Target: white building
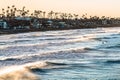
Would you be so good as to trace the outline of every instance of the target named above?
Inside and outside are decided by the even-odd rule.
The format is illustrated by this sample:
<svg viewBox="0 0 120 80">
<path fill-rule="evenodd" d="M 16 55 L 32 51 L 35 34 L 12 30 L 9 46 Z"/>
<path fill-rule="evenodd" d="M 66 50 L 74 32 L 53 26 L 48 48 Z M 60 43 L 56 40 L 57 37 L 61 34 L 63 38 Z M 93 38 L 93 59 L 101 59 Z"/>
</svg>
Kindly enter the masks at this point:
<svg viewBox="0 0 120 80">
<path fill-rule="evenodd" d="M 9 28 L 6 21 L 2 20 L 0 20 L 0 29 L 8 29 Z"/>
</svg>

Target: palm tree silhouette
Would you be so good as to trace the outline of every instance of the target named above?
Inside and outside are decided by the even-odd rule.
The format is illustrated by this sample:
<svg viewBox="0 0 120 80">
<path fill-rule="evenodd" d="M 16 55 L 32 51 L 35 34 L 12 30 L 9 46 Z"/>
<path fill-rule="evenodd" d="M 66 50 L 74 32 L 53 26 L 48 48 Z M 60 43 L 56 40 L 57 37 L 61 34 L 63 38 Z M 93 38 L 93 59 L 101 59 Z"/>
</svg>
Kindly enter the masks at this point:
<svg viewBox="0 0 120 80">
<path fill-rule="evenodd" d="M 68 19 L 72 19 L 73 16 L 70 12 L 68 15 Z"/>
<path fill-rule="evenodd" d="M 43 18 L 45 18 L 46 14 L 45 10 L 43 13 Z"/>
<path fill-rule="evenodd" d="M 8 5 L 6 12 L 8 14 L 6 14 L 9 19 L 10 15 L 10 7 Z"/>
<path fill-rule="evenodd" d="M 79 14 L 78 16 L 78 14 L 74 14 L 75 19 L 78 19 Z"/>
<path fill-rule="evenodd" d="M 56 12 L 55 13 L 55 19 L 58 19 L 58 14 L 60 13 Z"/>
<path fill-rule="evenodd" d="M 32 14 L 31 12 L 30 17 L 34 17 L 33 12 Z"/>
<path fill-rule="evenodd" d="M 52 19 L 53 19 L 53 16 L 54 12 L 52 11 L 51 10 L 48 14 L 49 18 Z"/>
<path fill-rule="evenodd" d="M 5 9 L 2 8 L 2 18 L 6 17 L 5 16 Z"/>
<path fill-rule="evenodd" d="M 35 10 L 34 10 L 34 17 L 38 18 L 39 16 L 39 11 Z"/>
<path fill-rule="evenodd" d="M 39 10 L 39 18 L 43 18 L 43 14 L 42 16 L 43 11 Z"/>
<path fill-rule="evenodd" d="M 9 10 L 6 10 L 6 17 L 9 18 Z"/>
</svg>

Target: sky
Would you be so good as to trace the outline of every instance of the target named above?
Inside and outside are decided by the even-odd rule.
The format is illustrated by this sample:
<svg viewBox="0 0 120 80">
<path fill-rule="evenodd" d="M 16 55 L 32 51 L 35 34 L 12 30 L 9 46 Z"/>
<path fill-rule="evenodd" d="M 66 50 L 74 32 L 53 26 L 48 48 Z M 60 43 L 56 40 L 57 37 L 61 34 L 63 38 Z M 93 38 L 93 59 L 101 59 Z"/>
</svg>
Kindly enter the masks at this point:
<svg viewBox="0 0 120 80">
<path fill-rule="evenodd" d="M 26 9 L 29 9 L 31 11 L 36 10 L 40 10 L 48 12 L 52 10 L 56 12 L 74 13 L 79 14 L 81 16 L 86 13 L 89 15 L 87 16 L 101 16 L 105 15 L 103 16 L 114 17 L 120 17 L 120 0 L 0 0 L 0 6 L 1 10 L 3 8 L 7 8 L 7 6 L 15 5 L 18 8 L 23 8 L 21 7 L 26 6 Z"/>
</svg>

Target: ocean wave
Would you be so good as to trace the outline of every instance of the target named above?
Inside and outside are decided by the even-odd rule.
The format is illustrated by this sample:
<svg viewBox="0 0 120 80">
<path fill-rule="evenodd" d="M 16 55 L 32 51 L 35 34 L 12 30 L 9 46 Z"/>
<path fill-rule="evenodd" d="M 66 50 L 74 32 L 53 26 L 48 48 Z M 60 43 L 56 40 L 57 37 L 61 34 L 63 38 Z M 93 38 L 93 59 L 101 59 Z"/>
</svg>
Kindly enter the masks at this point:
<svg viewBox="0 0 120 80">
<path fill-rule="evenodd" d="M 20 61 L 22 59 L 12 58 L 5 58 L 7 59 L 0 60 L 1 61 Z"/>
<path fill-rule="evenodd" d="M 76 42 L 80 42 L 79 43 L 82 41 L 86 41 L 90 39 L 87 37 L 83 37 L 77 36 L 79 37 L 74 37 L 68 38 L 64 37 L 52 38 L 45 38 L 47 39 L 42 38 L 44 39 L 40 38 L 36 40 L 26 39 L 20 39 L 16 40 L 18 39 L 7 41 L 1 42 L 0 45 L 1 43 L 0 49 L 3 49 L 15 47 L 18 48 L 23 46 L 24 47 L 30 47 L 34 46 L 32 47 L 39 46 L 43 46 L 41 47 L 45 46 L 49 46 L 58 45 L 56 46 L 60 45 L 63 46 L 61 45 L 72 44 Z M 59 43 L 58 41 L 59 39 Z"/>
<path fill-rule="evenodd" d="M 44 62 L 40 61 L 41 62 L 38 61 L 39 62 L 28 63 L 24 65 L 24 67 L 30 70 L 39 69 L 50 69 L 59 68 L 68 67 L 68 65 L 64 63 L 53 62 L 51 61 L 52 62 L 46 61 L 42 61 Z"/>
<path fill-rule="evenodd" d="M 41 53 L 41 51 L 39 54 L 39 52 L 35 54 L 28 55 L 27 57 L 31 58 L 29 57 L 34 58 L 35 57 L 36 58 L 40 58 L 38 57 L 45 58 L 43 57 L 47 58 L 65 58 L 78 57 L 82 56 L 83 55 L 79 53 L 83 53 L 88 51 L 93 49 L 91 48 L 83 48 L 79 47 L 81 48 L 71 48 L 67 49 L 57 50 L 49 51 Z M 80 56 L 78 56 L 76 55 L 80 54 Z M 47 56 L 48 56 L 49 57 L 47 57 Z"/>
<path fill-rule="evenodd" d="M 120 44 L 116 44 L 118 45 L 112 45 L 105 48 L 120 48 Z"/>
<path fill-rule="evenodd" d="M 42 62 L 37 62 L 29 63 L 22 65 L 8 67 L 1 69 L 0 70 L 0 80 L 41 80 L 40 77 L 41 76 L 39 76 L 35 73 L 34 72 L 39 70 L 39 72 L 43 72 L 42 69 L 51 69 L 55 68 L 68 67 L 66 65 L 68 64 L 61 63 L 57 63 L 44 61 Z"/>
<path fill-rule="evenodd" d="M 114 27 L 116 28 L 112 27 L 110 28 L 102 28 L 102 30 L 103 30 L 107 33 L 119 33 L 120 32 L 120 28 L 118 27 Z"/>
<path fill-rule="evenodd" d="M 82 59 L 86 57 L 90 57 L 89 56 L 88 54 L 84 54 L 84 53 L 92 50 L 94 49 L 88 48 L 76 48 L 78 49 L 74 48 L 69 48 L 71 49 L 57 50 L 54 51 L 40 52 L 32 54 L 27 54 L 21 55 L 23 54 L 19 55 L 6 57 L 2 57 L 0 60 L 0 64 L 3 65 L 1 67 L 5 66 L 16 65 L 20 65 L 30 62 L 40 61 L 44 60 L 48 60 L 63 59 L 68 59 L 81 58 Z"/>
<path fill-rule="evenodd" d="M 113 64 L 120 64 L 120 60 L 108 60 L 104 63 Z"/>
<path fill-rule="evenodd" d="M 108 50 L 113 49 L 115 50 L 116 48 L 116 51 L 119 50 L 120 46 L 119 42 L 115 41 L 117 42 L 106 42 L 108 41 L 104 42 L 99 46 L 99 48 L 110 49 Z"/>
<path fill-rule="evenodd" d="M 25 42 L 30 42 L 32 40 L 16 40 L 12 43 L 16 43 Z"/>
<path fill-rule="evenodd" d="M 11 67 L 0 70 L 0 80 L 41 80 L 37 75 L 33 73 L 29 70 L 26 68 L 19 66 L 15 66 Z"/>
</svg>

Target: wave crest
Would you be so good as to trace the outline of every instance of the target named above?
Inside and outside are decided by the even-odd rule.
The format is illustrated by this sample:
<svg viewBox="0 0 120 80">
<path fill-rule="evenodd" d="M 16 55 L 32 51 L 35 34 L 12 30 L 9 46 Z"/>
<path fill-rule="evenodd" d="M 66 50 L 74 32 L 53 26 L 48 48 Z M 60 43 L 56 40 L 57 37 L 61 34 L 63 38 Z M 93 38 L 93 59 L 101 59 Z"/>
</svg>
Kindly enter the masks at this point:
<svg viewBox="0 0 120 80">
<path fill-rule="evenodd" d="M 38 68 L 41 73 L 42 71 L 40 70 L 45 69 L 59 68 L 67 66 L 67 64 L 61 63 L 56 63 L 50 62 L 44 61 L 46 62 L 38 62 L 28 63 L 23 65 L 17 66 L 6 67 L 6 68 L 0 70 L 0 80 L 41 80 L 39 76 L 33 72 L 35 72 L 36 69 L 38 72 Z"/>
<path fill-rule="evenodd" d="M 0 71 L 0 80 L 40 80 L 40 78 L 36 75 L 31 72 L 31 71 L 26 68 L 16 66 L 12 67 L 6 68 Z"/>
</svg>

